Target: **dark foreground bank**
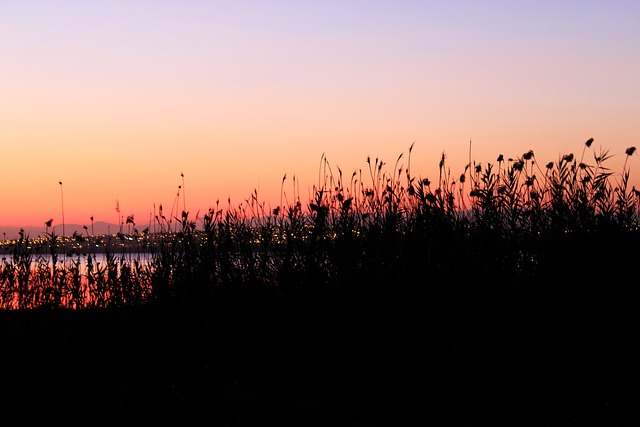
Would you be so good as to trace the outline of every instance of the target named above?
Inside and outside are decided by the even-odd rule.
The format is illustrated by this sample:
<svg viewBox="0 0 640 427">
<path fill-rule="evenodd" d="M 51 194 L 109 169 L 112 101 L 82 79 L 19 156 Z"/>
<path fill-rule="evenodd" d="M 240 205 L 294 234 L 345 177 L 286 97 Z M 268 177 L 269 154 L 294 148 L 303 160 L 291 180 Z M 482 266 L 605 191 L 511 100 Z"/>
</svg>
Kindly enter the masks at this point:
<svg viewBox="0 0 640 427">
<path fill-rule="evenodd" d="M 1 354 L 0 413 L 2 426 L 54 421 L 118 425 L 124 423 L 194 425 L 283 425 L 286 421 L 304 425 L 350 426 L 357 425 L 421 426 L 458 425 L 639 425 L 637 407 L 640 353 L 636 345 L 639 313 L 634 282 L 551 281 L 528 287 L 526 295 L 488 281 L 458 286 L 460 291 L 430 288 L 408 299 L 370 295 L 365 302 L 317 296 L 303 306 L 286 306 L 274 290 L 243 289 L 219 294 L 215 301 L 99 310 L 57 310 L 9 311 L 0 313 Z M 582 280 L 589 275 L 576 272 Z"/>
</svg>

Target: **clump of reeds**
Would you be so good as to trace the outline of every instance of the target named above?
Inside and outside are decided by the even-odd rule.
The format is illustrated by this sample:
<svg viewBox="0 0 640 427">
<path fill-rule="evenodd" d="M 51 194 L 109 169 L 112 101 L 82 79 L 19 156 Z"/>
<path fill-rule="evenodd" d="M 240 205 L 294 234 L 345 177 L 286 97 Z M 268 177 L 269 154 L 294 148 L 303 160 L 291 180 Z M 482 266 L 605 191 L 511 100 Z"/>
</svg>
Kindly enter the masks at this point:
<svg viewBox="0 0 640 427">
<path fill-rule="evenodd" d="M 635 146 L 627 149 L 622 173 L 615 173 L 607 167 L 612 155 L 606 150 L 592 151 L 593 139 L 587 140 L 579 157 L 569 153 L 541 166 L 532 150 L 511 158 L 499 155 L 494 163 L 468 163 L 459 176 L 452 176 L 442 153 L 436 180 L 414 174 L 411 168 L 412 144 L 406 153 L 397 157 L 390 170 L 383 160 L 367 158 L 365 169 L 346 174 L 322 156 L 317 184 L 312 187 L 309 201 L 305 205 L 296 189 L 299 184 L 293 177 L 293 195 L 285 191 L 286 174 L 282 181 L 280 204 L 273 209 L 260 199 L 257 190 L 237 206 L 216 204 L 202 217 L 191 217 L 183 200 L 183 211 L 178 215 L 180 186 L 168 219 L 160 206 L 151 231 L 137 232 L 133 215 L 127 216 L 127 235 L 121 230 L 112 236 L 100 236 L 75 234 L 71 251 L 50 228 L 52 219 L 46 222 L 45 238 L 37 244 L 22 233 L 0 265 L 0 308 L 19 309 L 45 306 L 75 308 L 139 305 L 155 301 L 204 301 L 231 289 L 247 292 L 272 292 L 286 303 L 299 308 L 316 300 L 339 297 L 354 301 L 362 297 L 382 301 L 385 295 L 416 295 L 415 282 L 440 284 L 473 280 L 469 269 L 516 278 L 533 278 L 543 269 L 546 247 L 570 236 L 590 236 L 605 233 L 637 234 L 640 211 L 640 192 L 630 185 L 628 158 L 635 154 Z M 103 248 L 105 260 L 97 261 L 95 247 Z"/>
</svg>

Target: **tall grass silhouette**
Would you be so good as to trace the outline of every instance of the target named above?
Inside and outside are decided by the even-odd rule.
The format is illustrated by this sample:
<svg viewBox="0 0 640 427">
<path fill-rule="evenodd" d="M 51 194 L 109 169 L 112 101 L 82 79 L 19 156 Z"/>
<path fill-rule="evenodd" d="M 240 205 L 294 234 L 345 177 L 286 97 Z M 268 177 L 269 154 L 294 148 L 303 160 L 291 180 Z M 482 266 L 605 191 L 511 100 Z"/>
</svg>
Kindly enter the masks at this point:
<svg viewBox="0 0 640 427">
<path fill-rule="evenodd" d="M 269 210 L 255 191 L 243 203 L 223 209 L 217 202 L 203 218 L 191 218 L 185 210 L 178 214 L 181 184 L 167 219 L 161 205 L 151 233 L 137 231 L 133 214 L 128 216 L 114 236 L 105 236 L 106 265 L 97 264 L 94 251 L 81 251 L 82 246 L 93 248 L 98 237 L 73 235 L 78 251 L 63 262 L 59 261 L 59 239 L 47 220 L 44 240 L 37 244 L 22 232 L 0 267 L 0 308 L 10 309 L 46 306 L 72 308 L 137 305 L 157 300 L 212 297 L 218 288 L 251 284 L 277 289 L 285 297 L 304 303 L 306 293 L 329 292 L 335 287 L 346 293 L 372 292 L 377 286 L 394 293 L 402 276 L 415 275 L 418 264 L 440 279 L 455 272 L 452 257 L 482 269 L 481 259 L 494 268 L 498 264 L 505 274 L 536 276 L 546 254 L 541 251 L 557 240 L 594 238 L 600 236 L 636 235 L 638 228 L 640 191 L 629 187 L 628 158 L 635 154 L 635 146 L 627 149 L 622 172 L 616 174 L 606 166 L 611 154 L 606 150 L 592 151 L 593 139 L 588 139 L 579 158 L 569 153 L 541 167 L 532 150 L 512 159 L 499 155 L 494 163 L 468 164 L 457 179 L 449 174 L 444 153 L 440 159 L 437 183 L 411 173 L 412 144 L 407 151 L 407 167 L 401 166 L 402 153 L 389 170 L 381 159 L 366 158 L 367 170 L 344 176 L 339 166 L 334 168 L 323 154 L 319 167 L 318 183 L 313 185 L 310 200 L 304 205 L 297 193 L 287 194 L 284 174 L 279 206 Z M 125 238 L 122 225 L 128 225 L 126 238 L 135 240 L 126 247 L 150 253 L 147 263 L 119 251 Z M 44 262 L 37 248 L 47 248 L 50 274 L 45 275 Z M 590 151 L 594 157 L 590 164 L 585 159 Z"/>
<path fill-rule="evenodd" d="M 201 218 L 185 211 L 184 180 L 170 209 L 154 208 L 151 226 L 139 233 L 132 214 L 114 235 L 76 234 L 63 245 L 48 220 L 44 235 L 32 239 L 22 231 L 0 262 L 0 335 L 7 350 L 0 356 L 7 384 L 12 384 L 5 415 L 30 413 L 14 409 L 33 405 L 47 417 L 71 406 L 76 416 L 110 414 L 116 418 L 183 421 L 244 420 L 253 425 L 281 425 L 284 417 L 300 424 L 336 425 L 638 425 L 637 396 L 632 392 L 640 376 L 635 336 L 640 319 L 640 291 L 631 274 L 639 249 L 640 192 L 630 185 L 630 164 L 636 148 L 626 149 L 622 172 L 609 169 L 612 153 L 594 149 L 590 138 L 576 155 L 570 153 L 541 164 L 532 149 L 516 157 L 497 156 L 495 162 L 469 163 L 457 174 L 451 174 L 444 152 L 438 160 L 437 177 L 422 177 L 412 169 L 413 144 L 390 163 L 367 157 L 364 168 L 348 174 L 321 155 L 317 180 L 306 200 L 301 199 L 298 178 L 282 176 L 279 206 L 271 207 L 255 191 L 238 204 L 216 202 Z M 45 393 L 36 401 L 31 383 L 61 393 Z M 32 355 L 46 355 L 35 370 Z"/>
</svg>

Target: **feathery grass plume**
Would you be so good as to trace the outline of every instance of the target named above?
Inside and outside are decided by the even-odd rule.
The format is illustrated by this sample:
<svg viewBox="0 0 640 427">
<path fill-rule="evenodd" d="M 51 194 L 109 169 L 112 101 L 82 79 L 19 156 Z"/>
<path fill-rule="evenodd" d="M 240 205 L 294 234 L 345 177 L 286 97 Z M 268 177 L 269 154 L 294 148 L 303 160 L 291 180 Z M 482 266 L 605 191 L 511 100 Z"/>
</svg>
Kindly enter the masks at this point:
<svg viewBox="0 0 640 427">
<path fill-rule="evenodd" d="M 127 216 L 125 224 L 129 225 L 128 226 L 128 234 L 131 235 L 132 233 L 132 227 L 136 227 L 135 226 L 134 214 L 132 214 Z"/>
<path fill-rule="evenodd" d="M 119 201 L 120 200 L 116 199 L 115 211 L 117 215 L 116 214 L 117 218 L 116 224 L 118 225 L 118 232 L 121 232 L 122 230 L 121 210 L 120 209 Z"/>
<path fill-rule="evenodd" d="M 284 184 L 286 180 L 287 177 L 286 172 L 283 177 L 281 182 L 280 197 L 280 203 L 278 207 L 273 211 L 275 217 L 276 216 L 277 217 L 282 209 L 283 205 L 284 189 Z"/>
<path fill-rule="evenodd" d="M 630 156 L 634 155 L 635 151 L 636 153 L 636 148 L 635 146 L 631 146 L 626 149 L 625 152 L 626 155 L 622 170 L 622 173 L 625 173 L 627 169 L 627 162 Z"/>
<path fill-rule="evenodd" d="M 584 156 L 586 149 L 590 148 L 594 141 L 594 138 L 591 138 L 587 139 L 583 147 L 583 148 L 579 163 L 582 163 L 584 158 Z"/>
<path fill-rule="evenodd" d="M 629 180 L 630 172 L 627 168 L 627 162 L 630 156 L 634 155 L 636 151 L 636 147 L 632 146 L 625 149 L 625 159 L 622 170 L 620 182 L 614 189 L 615 201 L 615 214 L 616 222 L 628 230 L 633 230 L 637 228 L 639 223 L 637 216 L 638 209 L 637 202 L 633 189 L 629 190 Z"/>
</svg>

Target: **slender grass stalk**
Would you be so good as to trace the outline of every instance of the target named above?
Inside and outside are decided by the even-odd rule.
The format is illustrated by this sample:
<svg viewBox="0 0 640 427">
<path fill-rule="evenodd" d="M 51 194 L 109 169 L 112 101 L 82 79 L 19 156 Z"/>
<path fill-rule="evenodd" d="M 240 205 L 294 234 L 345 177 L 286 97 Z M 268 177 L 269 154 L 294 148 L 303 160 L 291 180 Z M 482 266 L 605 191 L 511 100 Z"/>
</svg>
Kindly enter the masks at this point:
<svg viewBox="0 0 640 427">
<path fill-rule="evenodd" d="M 182 187 L 182 191 L 183 197 L 182 195 L 183 203 L 183 211 L 186 211 L 186 195 L 185 184 L 184 175 L 181 171 Z"/>
</svg>

